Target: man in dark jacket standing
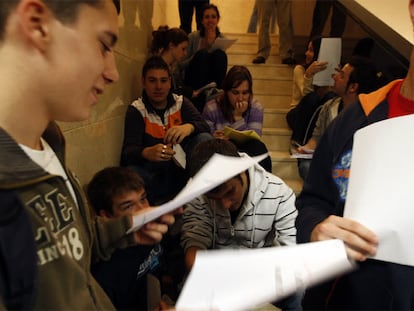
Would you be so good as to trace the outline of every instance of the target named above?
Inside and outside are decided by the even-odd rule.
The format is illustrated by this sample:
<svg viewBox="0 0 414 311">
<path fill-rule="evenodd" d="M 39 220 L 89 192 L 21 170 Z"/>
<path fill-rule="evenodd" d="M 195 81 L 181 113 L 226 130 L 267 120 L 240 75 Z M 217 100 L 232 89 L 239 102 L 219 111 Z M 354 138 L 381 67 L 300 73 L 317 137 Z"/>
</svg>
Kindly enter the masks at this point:
<svg viewBox="0 0 414 311">
<path fill-rule="evenodd" d="M 376 260 L 368 259 L 376 253 L 379 241 L 375 233 L 356 221 L 342 217 L 344 208 L 351 165 L 351 160 L 353 141 L 353 134 L 359 129 L 376 122 L 386 119 L 414 113 L 414 51 L 412 51 L 409 70 L 405 79 L 394 81 L 380 89 L 370 94 L 361 94 L 357 103 L 348 107 L 334 120 L 323 136 L 315 152 L 309 172 L 308 178 L 305 182 L 303 190 L 296 202 L 299 214 L 296 221 L 297 231 L 297 241 L 301 243 L 331 239 L 342 239 L 346 245 L 348 256 L 358 262 L 359 268 L 355 271 L 338 279 L 330 284 L 325 284 L 313 289 L 308 290 L 304 308 L 319 309 L 323 308 L 356 310 L 354 309 L 377 310 L 391 309 L 410 310 L 414 309 L 414 267 L 407 266 Z M 411 19 L 414 25 L 414 0 L 409 0 L 409 11 Z"/>
</svg>

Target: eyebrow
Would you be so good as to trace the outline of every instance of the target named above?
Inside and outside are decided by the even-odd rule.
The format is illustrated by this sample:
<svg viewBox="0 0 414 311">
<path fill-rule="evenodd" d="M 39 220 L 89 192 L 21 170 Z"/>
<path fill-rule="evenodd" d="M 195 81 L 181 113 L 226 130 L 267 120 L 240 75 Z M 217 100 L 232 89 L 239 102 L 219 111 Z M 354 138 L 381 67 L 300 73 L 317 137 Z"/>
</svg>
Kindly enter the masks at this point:
<svg viewBox="0 0 414 311">
<path fill-rule="evenodd" d="M 122 207 L 128 205 L 134 201 L 132 200 L 126 200 L 128 201 L 124 201 L 119 204 L 119 207 Z"/>
</svg>

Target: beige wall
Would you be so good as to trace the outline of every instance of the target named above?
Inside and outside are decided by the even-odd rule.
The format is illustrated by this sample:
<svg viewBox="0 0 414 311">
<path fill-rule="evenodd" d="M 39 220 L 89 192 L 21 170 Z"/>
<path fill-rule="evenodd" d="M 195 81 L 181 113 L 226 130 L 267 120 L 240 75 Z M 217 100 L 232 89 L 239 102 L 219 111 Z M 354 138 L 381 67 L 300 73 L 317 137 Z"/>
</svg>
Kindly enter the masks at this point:
<svg viewBox="0 0 414 311">
<path fill-rule="evenodd" d="M 221 31 L 225 33 L 242 33 L 246 32 L 252 10 L 254 4 L 254 0 L 211 0 L 210 2 L 218 6 L 221 15 L 220 26 Z M 310 27 L 315 0 L 292 0 L 292 17 L 295 36 L 308 36 L 310 32 Z M 162 24 L 166 24 L 172 27 L 179 27 L 178 0 L 154 0 L 154 7 L 153 24 L 155 28 Z M 360 34 L 359 26 L 349 20 L 346 29 L 347 36 L 352 37 L 358 37 Z M 329 30 L 329 25 L 328 21 L 325 30 Z M 193 22 L 193 29 L 196 27 Z M 144 2 L 149 0 L 143 0 Z"/>
<path fill-rule="evenodd" d="M 82 184 L 87 183 L 95 172 L 107 166 L 118 165 L 123 135 L 123 124 L 125 111 L 128 104 L 141 93 L 140 78 L 140 73 L 151 37 L 151 30 L 162 24 L 167 24 L 172 27 L 179 26 L 178 7 L 178 0 L 121 0 L 121 13 L 119 17 L 120 33 L 119 43 L 115 50 L 120 76 L 119 82 L 113 86 L 109 87 L 94 111 L 89 121 L 72 124 L 61 124 L 67 141 L 67 154 L 68 164 L 78 176 Z M 254 1 L 250 0 L 217 0 L 211 2 L 218 5 L 222 17 L 220 23 L 221 30 L 226 33 L 245 33 Z M 313 0 L 293 0 L 293 16 L 295 35 L 304 36 L 308 35 L 313 6 Z"/>
</svg>

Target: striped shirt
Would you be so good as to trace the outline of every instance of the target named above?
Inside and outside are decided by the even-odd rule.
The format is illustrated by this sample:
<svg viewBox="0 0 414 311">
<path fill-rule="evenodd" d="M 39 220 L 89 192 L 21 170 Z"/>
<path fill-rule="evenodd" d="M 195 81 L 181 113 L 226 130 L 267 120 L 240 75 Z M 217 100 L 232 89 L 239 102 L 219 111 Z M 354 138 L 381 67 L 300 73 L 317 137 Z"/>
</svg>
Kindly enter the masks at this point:
<svg viewBox="0 0 414 311">
<path fill-rule="evenodd" d="M 204 249 L 237 248 L 257 248 L 281 245 L 291 245 L 296 244 L 296 232 L 295 221 L 297 214 L 295 203 L 295 194 L 281 179 L 267 172 L 258 165 L 256 165 L 248 170 L 250 181 L 249 193 L 236 219 L 232 225 L 230 211 L 222 208 L 219 203 L 204 196 L 196 198 L 184 207 L 181 241 L 184 250 L 193 247 Z"/>
</svg>

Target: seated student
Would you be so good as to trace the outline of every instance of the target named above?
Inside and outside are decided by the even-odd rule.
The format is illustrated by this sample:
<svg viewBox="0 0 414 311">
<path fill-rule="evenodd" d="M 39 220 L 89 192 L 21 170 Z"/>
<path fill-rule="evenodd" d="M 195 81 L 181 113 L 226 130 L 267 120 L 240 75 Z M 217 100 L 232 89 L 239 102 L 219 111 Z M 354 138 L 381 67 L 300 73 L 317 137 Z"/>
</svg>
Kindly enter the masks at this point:
<svg viewBox="0 0 414 311">
<path fill-rule="evenodd" d="M 321 37 L 317 37 L 309 41 L 307 49 L 305 53 L 305 60 L 303 64 L 299 64 L 294 67 L 293 74 L 292 99 L 290 106 L 292 108 L 296 107 L 302 98 L 306 95 L 314 91 L 313 80 L 314 75 L 319 72 L 325 70 L 327 66 L 327 62 L 319 61 L 317 60 L 318 58 L 321 42 Z"/>
<path fill-rule="evenodd" d="M 197 96 L 199 94 L 190 87 L 185 85 L 181 76 L 179 69 L 177 68 L 177 64 L 183 60 L 187 54 L 189 39 L 187 33 L 183 30 L 179 28 L 170 28 L 166 25 L 158 27 L 158 29 L 152 32 L 151 54 L 161 56 L 169 66 L 172 77 L 172 91 L 178 95 L 183 95 L 190 99 Z"/>
<path fill-rule="evenodd" d="M 196 252 L 200 250 L 232 248 L 259 248 L 283 245 L 294 245 L 296 233 L 295 222 L 297 211 L 295 207 L 295 194 L 281 179 L 264 170 L 260 165 L 255 165 L 207 193 L 193 200 L 184 206 L 183 221 L 181 236 L 181 243 L 185 253 L 186 268 L 190 271 L 194 263 Z M 203 142 L 196 146 L 191 156 L 190 167 L 190 176 L 195 175 L 210 158 L 215 153 L 236 157 L 241 157 L 233 143 L 225 140 L 216 139 Z M 285 301 L 283 306 L 295 309 L 300 309 L 300 298 L 293 296 Z"/>
<path fill-rule="evenodd" d="M 333 90 L 338 96 L 324 103 L 320 111 L 317 119 L 315 128 L 313 129 L 312 136 L 306 144 L 297 148 L 299 153 L 305 153 L 309 150 L 315 150 L 318 143 L 325 130 L 331 122 L 343 109 L 356 102 L 360 93 L 368 93 L 379 87 L 377 71 L 374 64 L 367 58 L 357 56 L 353 56 L 333 77 L 334 83 Z M 310 166 L 311 160 L 307 159 L 302 159 L 299 164 L 300 175 L 305 179 Z"/>
<path fill-rule="evenodd" d="M 240 66 L 236 65 L 231 68 L 227 74 L 223 82 L 223 94 L 208 102 L 204 108 L 202 115 L 210 127 L 211 132 L 215 138 L 222 139 L 230 139 L 222 132 L 225 126 L 241 131 L 248 130 L 253 130 L 260 136 L 262 135 L 263 121 L 263 108 L 259 102 L 253 98 L 253 79 L 248 69 L 244 66 Z M 233 141 L 237 147 L 239 151 L 245 152 L 251 156 L 260 155 L 268 152 L 265 144 L 261 140 L 252 139 L 242 143 Z M 272 172 L 272 165 L 270 155 L 260 163 L 268 172 Z"/>
<path fill-rule="evenodd" d="M 117 310 L 145 310 L 149 308 L 147 301 L 147 274 L 157 275 L 161 270 L 161 263 L 162 247 L 158 244 L 145 246 L 141 245 L 116 250 L 108 261 L 102 261 L 92 264 L 91 271 L 93 275 L 108 295 Z M 90 204 L 98 215 L 105 218 L 112 219 L 131 214 L 149 206 L 142 178 L 131 169 L 123 167 L 108 167 L 95 174 L 87 187 L 87 192 Z"/>
<path fill-rule="evenodd" d="M 220 14 L 218 8 L 213 4 L 206 4 L 201 11 L 202 21 L 202 25 L 200 30 L 189 34 L 189 47 L 187 57 L 184 61 L 180 63 L 180 69 L 184 77 L 184 83 L 195 91 L 212 82 L 215 82 L 218 88 L 221 88 L 222 83 L 226 74 L 227 68 L 227 54 L 221 49 L 210 50 L 217 38 L 223 37 L 217 25 L 220 19 Z M 194 102 L 201 113 L 206 100 L 201 96 Z"/>
<path fill-rule="evenodd" d="M 159 204 L 172 198 L 180 191 L 187 181 L 187 173 L 174 159 L 176 145 L 180 144 L 188 156 L 196 143 L 205 139 L 211 139 L 208 126 L 202 117 L 188 99 L 171 93 L 171 77 L 168 65 L 160 56 L 153 56 L 148 59 L 143 66 L 142 75 L 143 95 L 132 103 L 127 110 L 125 120 L 124 140 L 122 145 L 121 166 L 132 166 L 143 178 L 147 187 L 148 198 L 151 204 Z"/>
</svg>

